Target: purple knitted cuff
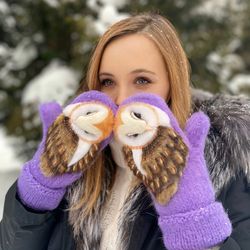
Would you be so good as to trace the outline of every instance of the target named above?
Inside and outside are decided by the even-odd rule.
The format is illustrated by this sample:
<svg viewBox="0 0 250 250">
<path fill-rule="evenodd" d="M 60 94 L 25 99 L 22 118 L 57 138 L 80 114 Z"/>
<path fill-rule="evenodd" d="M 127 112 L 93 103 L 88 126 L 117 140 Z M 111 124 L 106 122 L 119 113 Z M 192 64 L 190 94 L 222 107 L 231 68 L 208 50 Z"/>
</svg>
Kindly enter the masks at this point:
<svg viewBox="0 0 250 250">
<path fill-rule="evenodd" d="M 191 211 L 186 213 L 168 216 L 160 216 L 158 222 L 161 229 L 163 233 L 165 246 L 170 250 L 198 250 L 209 248 L 214 246 L 225 240 L 231 233 L 232 229 L 231 224 L 227 216 L 221 203 L 215 202 L 208 206 L 200 209 Z"/>
<path fill-rule="evenodd" d="M 29 168 L 26 164 L 21 172 L 21 173 L 18 179 L 17 186 L 17 192 L 23 204 L 35 210 L 42 211 L 52 210 L 56 208 L 57 208 L 63 197 L 66 191 L 66 189 L 51 189 L 42 185 L 38 182 L 37 181 L 30 172 Z"/>
</svg>

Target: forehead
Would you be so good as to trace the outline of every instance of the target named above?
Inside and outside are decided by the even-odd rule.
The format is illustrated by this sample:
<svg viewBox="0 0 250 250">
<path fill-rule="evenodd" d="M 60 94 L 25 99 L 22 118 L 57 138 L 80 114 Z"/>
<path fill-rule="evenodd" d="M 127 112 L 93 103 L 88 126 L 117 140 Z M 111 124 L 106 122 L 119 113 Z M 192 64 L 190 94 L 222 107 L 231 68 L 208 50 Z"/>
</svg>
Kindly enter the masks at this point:
<svg viewBox="0 0 250 250">
<path fill-rule="evenodd" d="M 153 69 L 163 65 L 164 61 L 160 51 L 154 42 L 145 35 L 141 34 L 129 34 L 131 35 L 126 35 L 116 39 L 111 42 L 105 49 L 102 57 L 100 69 L 105 69 L 106 67 L 110 67 L 114 68 L 118 67 L 125 66 L 133 68 L 139 66 Z"/>
</svg>

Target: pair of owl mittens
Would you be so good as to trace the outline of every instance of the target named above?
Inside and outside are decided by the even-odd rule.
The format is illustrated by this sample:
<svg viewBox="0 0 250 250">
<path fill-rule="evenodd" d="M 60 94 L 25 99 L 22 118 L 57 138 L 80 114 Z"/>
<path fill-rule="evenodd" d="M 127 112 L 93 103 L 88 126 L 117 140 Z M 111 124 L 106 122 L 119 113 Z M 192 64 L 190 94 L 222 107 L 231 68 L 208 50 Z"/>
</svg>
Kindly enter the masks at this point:
<svg viewBox="0 0 250 250">
<path fill-rule="evenodd" d="M 152 94 L 141 93 L 127 98 L 119 107 L 117 111 L 114 128 L 114 138 L 122 144 L 122 148 L 123 154 L 128 166 L 133 172 L 144 184 L 149 190 L 156 210 L 159 216 L 158 223 L 162 231 L 165 246 L 170 250 L 188 250 L 207 249 L 216 245 L 224 241 L 231 233 L 232 229 L 230 221 L 221 203 L 215 201 L 215 195 L 206 166 L 204 155 L 205 140 L 209 130 L 210 125 L 208 117 L 204 113 L 200 112 L 194 113 L 188 120 L 184 130 L 181 129 L 175 117 L 163 99 L 156 95 Z"/>
<path fill-rule="evenodd" d="M 25 205 L 35 210 L 42 211 L 53 210 L 58 206 L 64 195 L 68 186 L 80 178 L 83 172 L 93 164 L 97 158 L 98 153 L 106 147 L 111 139 L 115 113 L 118 107 L 103 93 L 94 90 L 85 92 L 77 97 L 68 105 L 63 109 L 55 102 L 40 105 L 40 115 L 43 127 L 43 138 L 37 150 L 32 159 L 24 164 L 17 182 L 17 188 L 18 196 Z"/>
<path fill-rule="evenodd" d="M 196 113 L 191 116 L 187 123 L 185 131 L 182 131 L 176 119 L 163 99 L 155 95 L 149 94 L 139 94 L 128 98 L 117 108 L 107 95 L 98 91 L 89 91 L 80 95 L 63 109 L 56 103 L 43 104 L 40 108 L 40 114 L 43 125 L 43 138 L 33 158 L 25 164 L 18 179 L 17 186 L 17 191 L 20 198 L 25 205 L 39 211 L 53 210 L 58 206 L 65 193 L 68 186 L 81 177 L 83 172 L 93 164 L 99 152 L 107 146 L 111 139 L 114 131 L 115 138 L 122 144 L 124 157 L 127 161 L 127 165 L 149 190 L 156 209 L 159 215 L 159 225 L 163 233 L 164 243 L 168 249 L 204 249 L 215 245 L 223 241 L 231 232 L 231 224 L 221 204 L 215 201 L 214 193 L 205 164 L 204 155 L 204 146 L 209 127 L 209 119 L 202 113 Z"/>
</svg>

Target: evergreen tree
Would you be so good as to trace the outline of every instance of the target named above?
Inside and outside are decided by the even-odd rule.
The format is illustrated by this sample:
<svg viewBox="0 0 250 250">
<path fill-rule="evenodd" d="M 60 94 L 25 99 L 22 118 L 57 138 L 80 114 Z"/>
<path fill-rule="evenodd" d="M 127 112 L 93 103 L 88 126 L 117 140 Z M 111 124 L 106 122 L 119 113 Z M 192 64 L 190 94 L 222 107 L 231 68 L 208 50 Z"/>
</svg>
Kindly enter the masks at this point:
<svg viewBox="0 0 250 250">
<path fill-rule="evenodd" d="M 98 38 L 108 25 L 132 13 L 140 13 L 146 11 L 152 11 L 166 16 L 177 29 L 190 62 L 192 70 L 192 82 L 194 86 L 214 92 L 222 91 L 235 94 L 244 92 L 249 93 L 250 79 L 249 75 L 250 65 L 250 40 L 249 27 L 250 6 L 249 1 L 225 0 L 223 5 L 219 5 L 219 1 L 211 0 L 204 1 L 200 0 L 120 0 L 113 1 L 109 0 L 89 0 L 85 1 L 79 0 L 38 0 L 34 1 L 30 0 L 0 0 L 0 122 L 6 128 L 8 133 L 23 138 L 21 143 L 25 143 L 25 147 L 19 146 L 20 153 L 28 157 L 32 155 L 40 136 L 40 125 L 37 115 L 38 111 L 37 106 L 41 100 L 25 101 L 27 96 L 27 88 L 38 83 L 40 78 L 45 76 L 52 69 L 57 69 L 58 74 L 68 74 L 68 79 L 75 72 L 75 81 L 79 82 L 84 75 L 89 61 L 90 54 Z M 74 89 L 63 96 L 63 90 L 58 90 L 62 102 L 69 98 L 76 89 L 69 84 L 68 89 Z M 54 76 L 50 76 L 52 82 Z M 61 85 L 57 82 L 57 88 Z M 35 93 L 37 98 L 39 93 Z"/>
</svg>

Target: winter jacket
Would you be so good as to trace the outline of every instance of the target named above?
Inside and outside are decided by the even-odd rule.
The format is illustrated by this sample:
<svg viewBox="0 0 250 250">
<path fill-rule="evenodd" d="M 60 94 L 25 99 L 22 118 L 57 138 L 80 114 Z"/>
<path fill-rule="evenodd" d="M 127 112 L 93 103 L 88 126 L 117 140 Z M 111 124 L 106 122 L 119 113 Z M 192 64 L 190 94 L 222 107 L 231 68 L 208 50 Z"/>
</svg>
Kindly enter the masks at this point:
<svg viewBox="0 0 250 250">
<path fill-rule="evenodd" d="M 211 121 L 211 128 L 206 142 L 205 155 L 207 164 L 216 193 L 217 199 L 221 201 L 228 214 L 233 226 L 233 231 L 230 237 L 220 245 L 220 250 L 250 250 L 250 164 L 249 157 L 250 141 L 250 100 L 220 95 L 214 96 L 198 92 L 193 95 L 194 111 L 201 110 L 209 116 Z M 50 249 L 70 250 L 76 249 L 76 242 L 81 243 L 84 249 L 97 249 L 101 237 L 98 224 L 99 216 L 102 206 L 97 207 L 95 217 L 83 222 L 81 235 L 73 236 L 74 223 L 69 223 L 70 219 L 77 218 L 77 210 L 74 215 L 65 210 L 69 201 L 66 195 L 57 209 L 44 213 L 33 211 L 22 204 L 17 195 L 15 182 L 9 190 L 6 196 L 3 219 L 0 224 L 0 250 L 35 250 Z M 157 222 L 157 215 L 151 201 L 150 196 L 142 184 L 141 185 L 131 193 L 124 209 L 121 239 L 129 250 L 157 250 L 166 249 L 163 243 L 162 235 Z"/>
</svg>

